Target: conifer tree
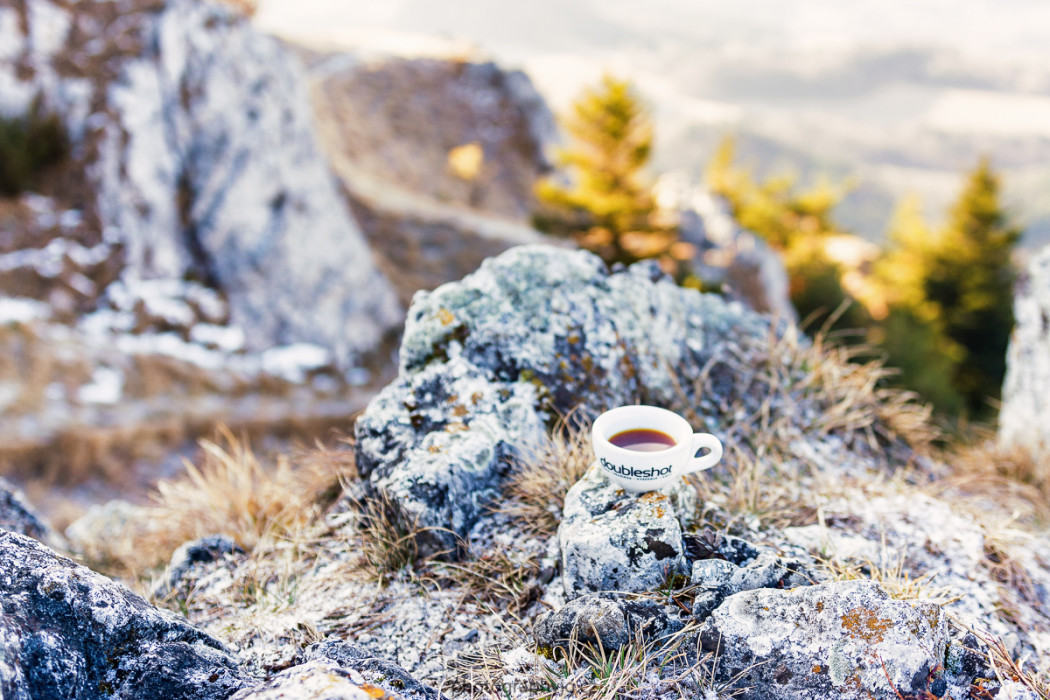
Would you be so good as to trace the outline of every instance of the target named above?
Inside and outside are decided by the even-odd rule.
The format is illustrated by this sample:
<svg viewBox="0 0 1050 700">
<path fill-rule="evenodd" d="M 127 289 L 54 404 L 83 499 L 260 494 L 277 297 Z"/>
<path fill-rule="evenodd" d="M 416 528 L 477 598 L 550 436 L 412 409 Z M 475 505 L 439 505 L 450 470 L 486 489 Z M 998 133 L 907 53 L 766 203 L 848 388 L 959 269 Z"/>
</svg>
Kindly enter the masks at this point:
<svg viewBox="0 0 1050 700">
<path fill-rule="evenodd" d="M 582 245 L 598 252 L 609 262 L 632 262 L 667 248 L 666 235 L 654 246 L 639 245 L 638 239 L 648 233 L 660 232 L 651 220 L 655 208 L 653 199 L 641 173 L 651 154 L 653 138 L 652 119 L 629 83 L 606 74 L 597 87 L 587 89 L 575 103 L 564 125 L 572 139 L 572 145 L 559 153 L 558 163 L 569 171 L 570 182 L 566 184 L 550 177 L 537 185 L 537 195 L 548 211 L 535 217 L 536 226 L 549 232 L 580 237 Z"/>
<path fill-rule="evenodd" d="M 955 373 L 956 385 L 965 397 L 972 415 L 980 416 L 988 413 L 988 400 L 999 397 L 1005 372 L 1005 357 L 1013 322 L 1013 286 L 1016 275 L 1011 256 L 1022 231 L 1010 223 L 1000 201 L 1000 181 L 987 160 L 983 158 L 968 177 L 962 192 L 950 211 L 949 220 L 929 260 L 925 285 L 926 299 L 939 309 L 945 335 L 964 350 L 964 356 Z"/>
</svg>

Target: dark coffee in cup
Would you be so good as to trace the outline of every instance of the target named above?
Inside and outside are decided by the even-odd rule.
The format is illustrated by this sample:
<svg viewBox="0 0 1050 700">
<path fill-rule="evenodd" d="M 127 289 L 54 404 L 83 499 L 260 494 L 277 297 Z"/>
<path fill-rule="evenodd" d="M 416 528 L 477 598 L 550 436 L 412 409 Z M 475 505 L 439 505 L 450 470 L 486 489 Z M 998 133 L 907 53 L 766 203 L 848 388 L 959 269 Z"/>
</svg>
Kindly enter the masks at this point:
<svg viewBox="0 0 1050 700">
<path fill-rule="evenodd" d="M 662 451 L 675 446 L 676 442 L 670 435 L 654 429 L 631 429 L 616 433 L 609 438 L 609 442 L 618 447 L 635 451 L 648 452 Z"/>
</svg>

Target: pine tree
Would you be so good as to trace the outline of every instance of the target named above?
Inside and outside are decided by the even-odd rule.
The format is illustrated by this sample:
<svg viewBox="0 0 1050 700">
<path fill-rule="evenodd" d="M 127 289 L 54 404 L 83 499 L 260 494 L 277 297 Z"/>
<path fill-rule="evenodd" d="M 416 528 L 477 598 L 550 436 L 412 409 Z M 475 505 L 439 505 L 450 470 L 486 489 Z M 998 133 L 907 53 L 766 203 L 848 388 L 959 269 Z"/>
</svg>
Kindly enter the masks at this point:
<svg viewBox="0 0 1050 700">
<path fill-rule="evenodd" d="M 942 309 L 928 298 L 926 288 L 928 271 L 940 243 L 937 233 L 928 224 L 922 214 L 920 201 L 915 197 L 908 197 L 899 204 L 892 219 L 888 233 L 889 245 L 885 255 L 877 263 L 874 271 L 882 297 L 877 316 L 881 326 L 872 334 L 885 354 L 886 364 L 899 370 L 898 383 L 917 392 L 944 414 L 958 415 L 963 405 L 963 397 L 955 383 L 956 370 L 965 355 L 965 350 L 946 335 L 942 315 Z"/>
<path fill-rule="evenodd" d="M 965 397 L 971 415 L 980 416 L 988 414 L 988 400 L 999 397 L 1005 372 L 1005 357 L 1013 322 L 1013 288 L 1015 272 L 1011 256 L 1022 231 L 1010 223 L 1000 201 L 1000 181 L 987 160 L 983 158 L 968 177 L 962 192 L 951 210 L 948 222 L 929 260 L 925 284 L 925 298 L 938 308 L 945 335 L 964 350 L 964 356 L 955 373 L 955 383 Z"/>
<path fill-rule="evenodd" d="M 654 202 L 641 174 L 650 157 L 653 140 L 653 127 L 651 118 L 629 82 L 605 75 L 597 87 L 585 90 L 575 103 L 564 125 L 572 139 L 572 146 L 560 152 L 558 162 L 568 170 L 572 182 L 564 184 L 551 177 L 537 185 L 537 196 L 549 211 L 535 217 L 536 226 L 544 230 L 578 237 L 582 245 L 598 252 L 609 262 L 629 263 L 645 257 L 653 257 L 668 248 L 674 237 L 653 223 Z M 645 242 L 646 234 L 657 234 L 654 241 Z"/>
</svg>

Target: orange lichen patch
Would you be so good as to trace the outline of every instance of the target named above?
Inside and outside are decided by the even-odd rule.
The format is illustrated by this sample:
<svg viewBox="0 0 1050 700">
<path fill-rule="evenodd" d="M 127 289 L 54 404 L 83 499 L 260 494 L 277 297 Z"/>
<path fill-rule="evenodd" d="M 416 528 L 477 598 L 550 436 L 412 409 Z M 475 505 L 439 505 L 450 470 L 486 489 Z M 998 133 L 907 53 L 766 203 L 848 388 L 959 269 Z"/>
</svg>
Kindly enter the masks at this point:
<svg viewBox="0 0 1050 700">
<path fill-rule="evenodd" d="M 452 404 L 459 400 L 458 399 L 458 394 L 452 394 L 446 399 L 446 403 Z"/>
<path fill-rule="evenodd" d="M 639 500 L 644 503 L 656 503 L 668 500 L 668 496 L 655 491 L 650 491 L 641 496 Z"/>
<path fill-rule="evenodd" d="M 814 674 L 818 674 L 822 672 L 824 668 L 819 664 L 817 664 L 812 667 L 812 671 Z"/>
<path fill-rule="evenodd" d="M 842 615 L 842 625 L 853 638 L 858 638 L 866 642 L 874 644 L 880 643 L 884 638 L 885 632 L 893 626 L 892 620 L 877 617 L 874 612 L 865 608 L 855 608 Z"/>
<path fill-rule="evenodd" d="M 447 309 L 442 307 L 437 311 L 437 316 L 442 325 L 447 326 L 452 324 L 455 320 L 455 316 Z"/>
<path fill-rule="evenodd" d="M 473 405 L 477 405 L 482 398 L 483 398 L 483 394 L 480 392 L 474 392 L 471 397 L 471 401 Z"/>
<path fill-rule="evenodd" d="M 380 688 L 366 683 L 358 687 L 372 698 L 380 699 L 387 696 L 386 692 Z"/>
<path fill-rule="evenodd" d="M 431 445 L 432 446 L 428 447 L 428 453 L 434 454 L 438 453 L 442 451 L 441 449 L 442 448 L 437 445 Z"/>
<path fill-rule="evenodd" d="M 815 604 L 816 609 L 818 612 L 822 612 L 824 608 L 824 604 L 823 601 L 817 601 L 816 606 Z"/>
<path fill-rule="evenodd" d="M 458 422 L 449 423 L 446 427 L 446 432 L 453 433 L 464 432 L 470 429 L 465 423 L 456 421 Z"/>
</svg>

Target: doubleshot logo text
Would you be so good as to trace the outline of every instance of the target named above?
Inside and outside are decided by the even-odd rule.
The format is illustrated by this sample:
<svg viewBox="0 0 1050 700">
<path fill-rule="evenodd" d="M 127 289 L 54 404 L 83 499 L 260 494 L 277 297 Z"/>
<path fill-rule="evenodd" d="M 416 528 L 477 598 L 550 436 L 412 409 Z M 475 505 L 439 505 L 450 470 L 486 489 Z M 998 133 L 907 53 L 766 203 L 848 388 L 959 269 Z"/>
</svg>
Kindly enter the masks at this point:
<svg viewBox="0 0 1050 700">
<path fill-rule="evenodd" d="M 613 464 L 603 457 L 600 460 L 601 466 L 605 469 L 615 474 L 629 478 L 644 479 L 654 479 L 661 478 L 670 474 L 672 470 L 672 466 L 662 467 L 653 467 L 642 469 L 629 466 Z"/>
</svg>

